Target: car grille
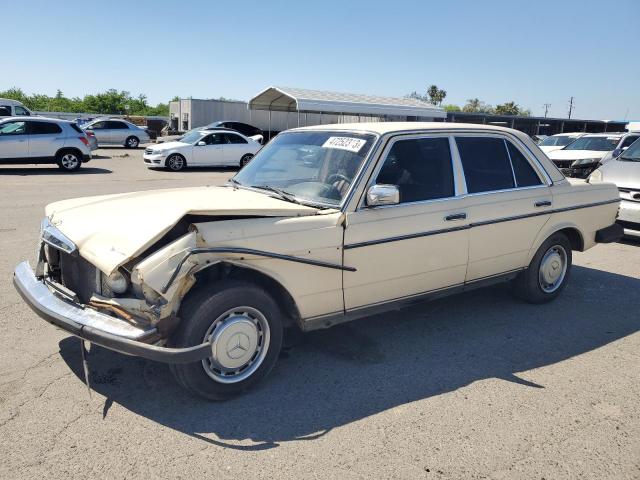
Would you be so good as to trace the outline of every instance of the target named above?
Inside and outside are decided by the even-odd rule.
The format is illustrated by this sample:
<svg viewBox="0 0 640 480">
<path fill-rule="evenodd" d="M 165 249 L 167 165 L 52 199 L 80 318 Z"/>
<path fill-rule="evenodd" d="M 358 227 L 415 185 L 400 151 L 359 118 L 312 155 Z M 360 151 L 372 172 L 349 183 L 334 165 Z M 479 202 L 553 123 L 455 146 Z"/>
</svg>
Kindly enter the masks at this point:
<svg viewBox="0 0 640 480">
<path fill-rule="evenodd" d="M 82 303 L 87 303 L 92 295 L 98 290 L 97 285 L 97 268 L 78 255 L 71 255 L 64 252 L 60 251 L 60 260 L 61 282 L 65 287 L 74 292 Z"/>
</svg>

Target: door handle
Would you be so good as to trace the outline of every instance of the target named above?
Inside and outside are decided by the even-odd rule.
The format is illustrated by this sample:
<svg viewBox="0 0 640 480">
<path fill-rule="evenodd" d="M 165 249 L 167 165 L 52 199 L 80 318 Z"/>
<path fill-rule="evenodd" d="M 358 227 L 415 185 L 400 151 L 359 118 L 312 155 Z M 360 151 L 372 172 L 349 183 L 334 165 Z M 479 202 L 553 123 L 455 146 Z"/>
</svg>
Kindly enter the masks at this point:
<svg viewBox="0 0 640 480">
<path fill-rule="evenodd" d="M 548 207 L 552 205 L 552 202 L 547 200 L 543 201 L 538 201 L 534 203 L 534 206 L 537 207 Z"/>
<path fill-rule="evenodd" d="M 455 214 L 447 215 L 444 219 L 445 221 L 449 221 L 462 220 L 466 219 L 467 217 L 466 213 L 457 213 Z"/>
</svg>

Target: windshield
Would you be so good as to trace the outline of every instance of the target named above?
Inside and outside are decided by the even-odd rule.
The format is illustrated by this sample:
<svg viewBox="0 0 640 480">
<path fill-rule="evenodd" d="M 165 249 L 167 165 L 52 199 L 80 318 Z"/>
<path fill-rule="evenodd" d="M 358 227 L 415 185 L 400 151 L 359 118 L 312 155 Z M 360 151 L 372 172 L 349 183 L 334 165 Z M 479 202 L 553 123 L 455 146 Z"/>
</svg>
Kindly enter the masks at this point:
<svg viewBox="0 0 640 480">
<path fill-rule="evenodd" d="M 618 158 L 619 160 L 628 161 L 635 161 L 640 162 L 640 140 L 637 140 L 621 154 Z"/>
<path fill-rule="evenodd" d="M 273 190 L 277 189 L 299 201 L 331 206 L 339 206 L 349 190 L 356 175 L 373 145 L 376 137 L 369 134 L 315 131 L 316 132 L 289 132 L 280 134 L 263 148 L 232 180 L 244 186 Z"/>
<path fill-rule="evenodd" d="M 566 146 L 573 142 L 577 137 L 563 136 L 552 136 L 544 139 L 540 144 L 540 146 Z"/>
<path fill-rule="evenodd" d="M 203 134 L 200 130 L 193 130 L 188 132 L 183 136 L 178 139 L 178 141 L 185 143 L 194 144 L 202 138 Z"/>
<path fill-rule="evenodd" d="M 581 137 L 563 149 L 566 150 L 581 150 L 604 151 L 610 151 L 614 150 L 620 138 L 612 137 L 590 137 Z"/>
</svg>

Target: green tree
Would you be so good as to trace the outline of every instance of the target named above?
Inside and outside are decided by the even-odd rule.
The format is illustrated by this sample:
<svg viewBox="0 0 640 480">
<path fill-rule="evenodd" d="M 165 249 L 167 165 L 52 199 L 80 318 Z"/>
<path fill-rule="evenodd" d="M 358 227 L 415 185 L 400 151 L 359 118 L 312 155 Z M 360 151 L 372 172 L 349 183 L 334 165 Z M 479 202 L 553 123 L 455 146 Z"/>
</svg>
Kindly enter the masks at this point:
<svg viewBox="0 0 640 480">
<path fill-rule="evenodd" d="M 441 107 L 447 112 L 459 112 L 463 110 L 457 105 L 453 104 L 446 104 Z"/>
<path fill-rule="evenodd" d="M 468 99 L 466 104 L 463 106 L 462 111 L 472 113 L 493 113 L 494 111 L 492 106 L 482 101 L 477 98 Z"/>
<path fill-rule="evenodd" d="M 511 102 L 507 102 L 503 104 L 496 105 L 495 109 L 495 113 L 501 115 L 509 115 L 513 116 L 517 115 L 524 116 L 530 116 L 531 113 L 530 110 L 522 108 L 514 102 L 512 100 Z"/>
<path fill-rule="evenodd" d="M 426 95 L 429 99 L 432 104 L 437 105 L 441 105 L 442 101 L 446 98 L 447 92 L 444 90 L 440 89 L 435 85 L 431 85 L 427 90 Z"/>
</svg>

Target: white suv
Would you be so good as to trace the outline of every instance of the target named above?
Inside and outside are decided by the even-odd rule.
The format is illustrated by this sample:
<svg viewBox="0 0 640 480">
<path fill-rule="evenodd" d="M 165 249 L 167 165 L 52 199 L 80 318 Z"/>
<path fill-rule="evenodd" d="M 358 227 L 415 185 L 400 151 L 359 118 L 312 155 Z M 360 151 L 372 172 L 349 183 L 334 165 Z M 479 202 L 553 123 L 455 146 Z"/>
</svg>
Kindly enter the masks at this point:
<svg viewBox="0 0 640 480">
<path fill-rule="evenodd" d="M 79 169 L 82 163 L 91 160 L 89 144 L 86 134 L 74 123 L 62 120 L 40 117 L 11 117 L 0 121 L 0 164 L 56 164 L 64 171 L 75 171 Z"/>
</svg>

